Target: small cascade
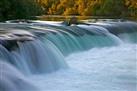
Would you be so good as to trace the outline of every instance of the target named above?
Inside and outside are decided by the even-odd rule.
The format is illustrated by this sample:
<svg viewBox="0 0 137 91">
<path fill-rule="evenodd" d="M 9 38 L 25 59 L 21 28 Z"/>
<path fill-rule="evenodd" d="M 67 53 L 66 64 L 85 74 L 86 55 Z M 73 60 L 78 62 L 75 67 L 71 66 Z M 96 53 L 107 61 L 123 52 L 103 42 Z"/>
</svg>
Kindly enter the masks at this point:
<svg viewBox="0 0 137 91">
<path fill-rule="evenodd" d="M 137 34 L 137 23 L 135 22 L 128 21 L 124 22 L 113 22 L 109 23 L 111 22 L 103 23 L 98 23 L 94 25 L 99 26 L 106 28 L 110 33 L 111 33 L 117 36 L 123 41 L 127 43 L 137 43 L 137 36 L 136 38 Z"/>
<path fill-rule="evenodd" d="M 126 43 L 137 43 L 137 32 L 133 32 L 135 33 L 123 33 L 118 35 L 118 37 L 124 41 Z"/>
<path fill-rule="evenodd" d="M 2 46 L 0 46 L 0 58 L 15 66 L 19 69 L 23 71 L 22 72 L 30 74 L 35 73 L 43 73 L 52 72 L 57 70 L 61 68 L 67 68 L 67 64 L 65 63 L 64 58 L 62 54 L 60 52 L 51 42 L 47 40 L 45 42 L 47 43 L 41 43 L 43 42 L 39 40 L 35 40 L 35 41 L 22 42 L 18 42 L 19 49 L 18 47 L 17 49 L 10 52 L 5 48 Z"/>
<path fill-rule="evenodd" d="M 13 54 L 17 54 L 15 56 L 15 58 L 19 60 L 21 58 L 22 61 L 21 64 L 24 64 L 24 68 L 22 69 L 28 68 L 27 71 L 28 69 L 31 73 L 52 72 L 61 68 L 66 68 L 67 66 L 67 65 L 64 60 L 63 56 L 53 44 L 48 41 L 46 41 L 45 45 L 43 42 L 39 40 L 34 40 L 36 41 L 27 42 L 23 43 L 19 43 L 19 49 L 15 52 L 18 52 Z M 18 54 L 20 55 L 17 55 Z M 21 57 L 18 57 L 19 56 Z M 26 73 L 26 70 L 25 71 Z"/>
<path fill-rule="evenodd" d="M 13 60 L 12 55 L 10 55 L 10 53 L 6 48 L 1 45 L 0 46 L 0 59 L 5 60 L 8 62 L 12 62 L 12 58 Z"/>
<path fill-rule="evenodd" d="M 81 25 L 75 26 L 63 26 L 65 27 L 61 26 L 52 26 L 54 25 L 47 27 L 47 25 L 43 26 L 39 26 L 39 29 L 41 29 L 46 32 L 49 30 L 55 32 L 50 32 L 44 37 L 42 37 L 46 39 L 44 40 L 49 40 L 56 45 L 59 49 L 64 55 L 64 56 L 76 51 L 80 51 L 90 49 L 90 48 L 100 46 L 100 47 L 105 46 L 116 45 L 122 43 L 122 41 L 116 36 L 108 32 L 107 29 L 103 28 L 104 27 L 94 26 Z"/>
<path fill-rule="evenodd" d="M 110 37 L 113 39 L 114 39 L 114 41 L 118 44 L 122 44 L 123 42 L 120 38 L 113 34 L 109 33 L 106 35 Z"/>
<path fill-rule="evenodd" d="M 121 44 L 123 43 L 121 39 L 115 35 L 111 33 L 106 29 L 102 27 L 98 27 L 100 26 L 96 27 L 98 28 L 106 35 L 111 38 L 116 42 L 114 43 Z"/>
<path fill-rule="evenodd" d="M 3 61 L 5 60 L 0 59 L 0 91 L 36 91 L 37 88 L 26 78 L 23 74 L 12 65 L 7 62 Z M 20 61 L 22 60 L 17 60 Z"/>
<path fill-rule="evenodd" d="M 66 32 L 64 34 L 60 32 L 59 32 L 55 35 L 51 34 L 47 35 L 47 37 L 45 39 L 47 38 L 48 39 L 57 46 L 64 55 L 67 55 L 69 53 L 73 53 L 71 52 L 82 50 L 83 49 L 80 43 L 74 35 L 73 37 L 73 35 Z"/>
<path fill-rule="evenodd" d="M 109 32 L 106 28 L 98 26 L 93 25 L 95 26 L 91 25 L 92 26 L 86 26 L 82 25 L 82 26 L 79 27 L 85 28 L 89 31 L 90 31 L 98 35 L 102 35 L 107 36 L 110 38 L 112 38 L 112 42 L 113 41 L 118 44 L 121 44 L 122 42 L 122 40 L 115 35 Z"/>
</svg>

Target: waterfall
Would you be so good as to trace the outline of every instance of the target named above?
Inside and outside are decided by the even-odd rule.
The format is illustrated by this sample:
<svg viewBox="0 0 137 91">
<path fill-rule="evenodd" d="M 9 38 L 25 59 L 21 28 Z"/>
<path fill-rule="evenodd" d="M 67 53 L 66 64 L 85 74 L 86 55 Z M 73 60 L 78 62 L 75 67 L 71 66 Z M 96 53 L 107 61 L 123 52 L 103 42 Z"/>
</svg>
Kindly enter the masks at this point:
<svg viewBox="0 0 137 91">
<path fill-rule="evenodd" d="M 89 31 L 91 31 L 95 33 L 95 34 L 99 34 L 108 36 L 108 37 L 112 38 L 113 41 L 119 44 L 123 43 L 122 42 L 122 40 L 120 38 L 113 34 L 109 32 L 106 28 L 98 26 L 93 25 L 95 26 L 91 25 L 92 26 L 83 26 L 83 25 L 80 27 L 85 28 Z"/>
<path fill-rule="evenodd" d="M 5 60 L 0 60 L 0 90 L 3 91 L 36 91 L 37 88 L 33 85 L 32 84 L 23 74 L 12 65 L 7 62 L 3 61 Z M 20 61 L 22 60 L 17 60 Z"/>
<path fill-rule="evenodd" d="M 11 52 L 10 52 L 3 47 L 1 45 L 0 50 L 1 48 L 0 55 L 1 59 L 3 59 L 8 62 L 14 65 L 18 68 L 22 70 L 23 72 L 31 74 L 29 73 L 33 73 L 50 72 L 60 69 L 58 68 L 67 68 L 67 64 L 65 63 L 64 58 L 62 54 L 60 52 L 50 41 L 46 40 L 44 42 L 46 43 L 42 43 L 42 41 L 38 40 L 34 40 L 36 41 L 23 42 L 25 43 L 18 42 L 19 49 L 18 47 L 18 49 Z"/>
<path fill-rule="evenodd" d="M 28 78 L 32 76 L 36 76 L 36 79 L 38 75 L 43 76 L 43 74 L 47 75 L 49 73 L 54 72 L 61 69 L 66 69 L 72 67 L 66 61 L 66 57 L 67 57 L 74 54 L 75 53 L 82 53 L 85 51 L 91 50 L 92 49 L 100 51 L 101 47 L 103 51 L 98 53 L 103 54 L 104 52 L 103 47 L 106 50 L 115 46 L 119 46 L 130 43 L 137 43 L 137 23 L 135 22 L 128 22 L 130 21 L 122 22 L 104 22 L 84 24 L 75 25 L 67 26 L 64 25 L 59 22 L 46 22 L 36 21 L 38 22 L 33 22 L 29 24 L 20 24 L 16 23 L 12 24 L 4 23 L 0 24 L 0 79 L 0 91 L 18 91 L 22 89 L 21 91 L 25 91 L 29 90 L 29 91 L 33 90 L 30 88 L 38 89 L 35 86 Z M 91 61 L 87 59 L 89 58 L 84 57 L 84 59 L 83 63 L 87 61 Z M 92 57 L 94 58 L 91 58 L 92 62 L 97 58 Z M 87 57 L 91 57 L 89 52 Z M 116 52 L 118 53 L 119 48 Z M 91 55 L 95 56 L 94 53 Z M 75 61 L 79 62 L 79 60 L 77 60 Z M 100 57 L 103 58 L 103 55 Z M 121 55 L 120 53 L 118 56 Z M 107 57 L 106 54 L 105 57 Z M 110 52 L 111 54 L 111 49 Z M 95 52 L 97 51 L 92 51 Z M 110 60 L 109 61 L 111 64 Z"/>
<path fill-rule="evenodd" d="M 110 33 L 115 35 L 121 39 L 123 41 L 127 43 L 137 43 L 137 36 L 136 38 L 137 34 L 137 23 L 135 22 L 128 21 L 124 22 L 113 22 L 109 23 L 111 22 L 103 23 L 98 23 L 94 25 L 99 26 L 106 28 Z"/>
<path fill-rule="evenodd" d="M 85 50 L 87 50 L 91 48 L 95 47 L 99 46 L 98 47 L 114 45 L 118 45 L 122 43 L 122 40 L 118 37 L 115 35 L 111 33 L 106 29 L 102 27 L 98 26 L 94 26 L 90 25 L 92 26 L 82 25 L 77 25 L 79 26 L 75 26 L 67 27 L 67 30 L 63 28 L 57 29 L 56 30 L 57 31 L 59 31 L 55 33 L 57 34 L 51 33 L 49 33 L 46 37 L 46 39 L 48 39 L 56 45 L 64 55 L 67 55 L 73 52 Z M 82 35 L 79 33 L 83 32 L 83 35 Z M 54 31 L 55 29 L 53 27 Z M 75 35 L 74 33 L 75 31 Z M 77 36 L 78 35 L 80 36 Z"/>
</svg>

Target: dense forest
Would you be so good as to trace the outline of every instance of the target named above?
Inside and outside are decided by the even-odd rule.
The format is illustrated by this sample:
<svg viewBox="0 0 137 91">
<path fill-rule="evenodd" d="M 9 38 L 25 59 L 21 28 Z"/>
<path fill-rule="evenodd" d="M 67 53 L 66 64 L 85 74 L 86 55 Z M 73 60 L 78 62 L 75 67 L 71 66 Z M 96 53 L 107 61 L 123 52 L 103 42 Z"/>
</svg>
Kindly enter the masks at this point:
<svg viewBox="0 0 137 91">
<path fill-rule="evenodd" d="M 137 17 L 137 0 L 0 0 L 0 20 L 15 19 L 20 19 L 25 18 L 23 19 L 32 18 L 35 16 L 42 15 L 70 15 L 87 16 L 109 16 L 126 17 Z"/>
</svg>

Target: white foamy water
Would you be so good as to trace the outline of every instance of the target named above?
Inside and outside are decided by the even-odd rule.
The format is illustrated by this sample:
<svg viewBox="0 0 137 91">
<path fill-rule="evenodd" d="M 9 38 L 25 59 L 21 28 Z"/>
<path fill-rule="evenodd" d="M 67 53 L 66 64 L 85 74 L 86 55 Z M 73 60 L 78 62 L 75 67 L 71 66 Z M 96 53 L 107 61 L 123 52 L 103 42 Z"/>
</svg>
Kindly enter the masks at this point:
<svg viewBox="0 0 137 91">
<path fill-rule="evenodd" d="M 137 79 L 136 80 L 137 74 L 136 67 L 137 57 L 136 51 L 137 53 L 137 45 L 135 44 L 130 45 L 126 44 L 128 45 L 124 45 L 112 47 L 98 48 L 94 48 L 88 51 L 72 54 L 65 58 L 70 67 L 70 69 L 66 70 L 61 70 L 53 73 L 42 75 L 37 75 L 29 77 L 33 80 L 33 81 L 35 85 L 37 85 L 40 90 L 38 91 L 136 91 Z"/>
</svg>

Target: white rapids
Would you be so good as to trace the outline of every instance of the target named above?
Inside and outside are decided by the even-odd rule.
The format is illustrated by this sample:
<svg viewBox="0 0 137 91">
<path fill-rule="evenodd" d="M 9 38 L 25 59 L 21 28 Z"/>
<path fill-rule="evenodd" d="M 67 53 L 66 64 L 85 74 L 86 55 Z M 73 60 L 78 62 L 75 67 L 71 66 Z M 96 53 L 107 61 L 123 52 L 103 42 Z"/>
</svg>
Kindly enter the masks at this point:
<svg viewBox="0 0 137 91">
<path fill-rule="evenodd" d="M 137 72 L 136 68 L 137 56 L 136 52 L 137 50 L 137 45 L 135 44 L 126 44 L 124 45 L 117 46 L 113 47 L 95 48 L 94 48 L 90 50 L 83 52 L 72 54 L 65 58 L 70 67 L 70 69 L 66 70 L 60 70 L 54 73 L 42 75 L 36 75 L 30 76 L 30 78 L 40 89 L 40 91 L 136 91 L 137 77 Z"/>
</svg>

